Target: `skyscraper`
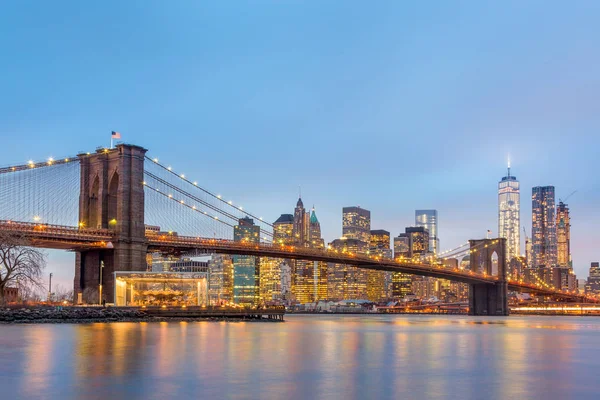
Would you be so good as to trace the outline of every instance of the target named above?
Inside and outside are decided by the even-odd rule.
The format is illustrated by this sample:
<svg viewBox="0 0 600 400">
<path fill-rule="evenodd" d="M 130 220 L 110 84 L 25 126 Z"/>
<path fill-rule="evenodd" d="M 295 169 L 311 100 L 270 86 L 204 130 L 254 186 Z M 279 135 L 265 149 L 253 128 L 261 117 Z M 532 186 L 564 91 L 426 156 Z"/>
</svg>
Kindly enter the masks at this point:
<svg viewBox="0 0 600 400">
<path fill-rule="evenodd" d="M 234 278 L 233 265 L 231 256 L 222 254 L 213 254 L 209 262 L 209 298 L 210 304 L 215 305 L 231 302 L 233 299 L 233 276 Z"/>
<path fill-rule="evenodd" d="M 515 257 L 520 256 L 520 184 L 516 177 L 510 175 L 510 162 L 509 160 L 507 174 L 498 184 L 498 237 L 506 238 L 506 258 L 508 262 Z"/>
<path fill-rule="evenodd" d="M 429 236 L 429 251 L 436 255 L 439 250 L 438 223 L 438 215 L 437 210 L 415 210 L 415 225 L 418 227 L 423 227 L 427 229 Z"/>
<path fill-rule="evenodd" d="M 410 258 L 410 239 L 404 232 L 397 237 L 394 238 L 394 259 L 399 260 L 403 258 Z"/>
<path fill-rule="evenodd" d="M 431 251 L 429 247 L 430 242 L 429 237 L 429 233 L 427 229 L 423 227 L 405 227 L 405 233 L 409 238 L 409 249 L 411 258 L 422 256 L 430 252 Z"/>
<path fill-rule="evenodd" d="M 282 214 L 273 224 L 274 235 L 273 239 L 273 243 L 277 244 L 281 244 L 288 245 L 293 243 L 294 238 L 293 234 L 294 226 L 294 216 L 291 214 Z"/>
<path fill-rule="evenodd" d="M 405 228 L 405 232 L 394 238 L 394 259 L 396 260 L 417 258 L 429 252 L 429 245 L 430 243 L 428 229 L 422 227 L 409 227 Z M 392 298 L 400 299 L 413 291 L 412 289 L 413 275 L 397 272 L 392 274 L 392 287 L 391 294 Z"/>
<path fill-rule="evenodd" d="M 343 210 L 342 233 L 344 238 L 351 239 L 356 239 L 368 244 L 370 239 L 370 211 L 357 207 L 344 207 Z"/>
<path fill-rule="evenodd" d="M 291 245 L 295 243 L 293 232 L 294 230 L 294 215 L 290 214 L 282 214 L 273 224 L 273 243 L 279 245 Z M 280 297 L 283 303 L 291 299 L 292 291 L 292 268 L 294 265 L 294 260 L 278 259 L 277 265 L 278 265 L 280 275 L 279 277 Z M 265 293 L 269 289 L 265 287 L 262 292 Z"/>
<path fill-rule="evenodd" d="M 292 291 L 296 300 L 301 303 L 306 303 L 327 297 L 327 264 L 323 262 L 319 262 L 303 260 L 296 260 L 291 262 L 292 268 Z M 314 208 L 310 214 L 305 211 L 301 198 L 299 199 L 294 213 L 293 224 L 293 243 L 301 247 L 324 248 L 324 243 L 321 235 L 320 224 L 316 215 Z"/>
<path fill-rule="evenodd" d="M 555 188 L 551 186 L 533 187 L 532 192 L 532 268 L 545 267 L 549 268 L 557 265 L 557 242 L 556 233 L 555 200 Z"/>
<path fill-rule="evenodd" d="M 321 300 L 327 298 L 327 262 L 312 261 L 312 269 L 313 275 L 312 284 L 312 300 L 315 301 Z M 324 241 L 321 235 L 320 223 L 317 218 L 314 206 L 312 207 L 309 222 L 309 238 L 310 240 L 309 247 L 314 248 L 318 248 L 320 249 L 324 247 Z"/>
<path fill-rule="evenodd" d="M 567 205 L 560 201 L 557 210 L 556 220 L 557 240 L 557 263 L 558 267 L 572 269 L 570 246 L 570 218 L 568 205 Z"/>
<path fill-rule="evenodd" d="M 585 287 L 585 294 L 600 294 L 600 263 L 596 262 L 592 262 L 589 270 L 589 274 L 586 286 Z"/>
<path fill-rule="evenodd" d="M 282 300 L 281 279 L 281 269 L 282 259 L 270 257 L 260 257 L 259 262 L 259 271 L 260 277 L 259 281 L 260 285 L 260 300 L 266 304 L 277 304 Z"/>
<path fill-rule="evenodd" d="M 367 299 L 367 270 L 345 264 L 329 264 L 327 277 L 328 291 L 328 299 L 333 300 Z M 344 238 L 340 239 L 336 239 L 328 245 L 333 250 L 342 253 L 366 254 L 368 248 L 368 244 L 358 239 L 351 239 Z"/>
<path fill-rule="evenodd" d="M 382 271 L 368 270 L 367 273 L 367 299 L 376 302 L 381 301 L 387 298 L 386 281 L 391 281 L 391 273 Z M 369 255 L 384 259 L 392 259 L 392 251 L 390 247 L 390 232 L 383 230 L 371 230 L 370 232 Z"/>
<path fill-rule="evenodd" d="M 310 247 L 317 248 L 324 248 L 324 240 L 322 240 L 320 223 L 317 218 L 314 206 L 313 207 L 310 214 L 309 223 L 309 235 Z"/>
<path fill-rule="evenodd" d="M 254 305 L 258 303 L 259 299 L 259 280 L 260 276 L 259 265 L 259 259 L 253 256 L 237 255 L 232 256 L 234 273 L 233 286 L 233 295 L 235 303 L 247 305 Z M 254 224 L 254 221 L 250 218 L 246 217 L 239 219 L 239 224 L 234 227 L 234 241 L 246 243 L 259 243 L 260 239 L 260 226 Z"/>
<path fill-rule="evenodd" d="M 293 235 L 296 245 L 303 247 L 307 245 L 309 241 L 309 216 L 306 212 L 301 198 L 299 198 L 296 207 L 294 211 L 293 228 Z"/>
</svg>

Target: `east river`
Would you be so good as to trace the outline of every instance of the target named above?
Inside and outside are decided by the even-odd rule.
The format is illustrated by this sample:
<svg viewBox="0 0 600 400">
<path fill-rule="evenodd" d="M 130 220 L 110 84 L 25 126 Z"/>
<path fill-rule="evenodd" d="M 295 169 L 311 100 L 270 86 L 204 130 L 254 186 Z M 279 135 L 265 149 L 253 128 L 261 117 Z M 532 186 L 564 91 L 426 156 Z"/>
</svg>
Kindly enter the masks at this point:
<svg viewBox="0 0 600 400">
<path fill-rule="evenodd" d="M 564 399 L 600 399 L 600 317 L 534 317 L 482 318 L 447 316 L 327 316 L 287 315 L 285 323 L 236 322 L 106 323 L 102 324 L 0 325 L 0 399 L 287 399 Z"/>
</svg>

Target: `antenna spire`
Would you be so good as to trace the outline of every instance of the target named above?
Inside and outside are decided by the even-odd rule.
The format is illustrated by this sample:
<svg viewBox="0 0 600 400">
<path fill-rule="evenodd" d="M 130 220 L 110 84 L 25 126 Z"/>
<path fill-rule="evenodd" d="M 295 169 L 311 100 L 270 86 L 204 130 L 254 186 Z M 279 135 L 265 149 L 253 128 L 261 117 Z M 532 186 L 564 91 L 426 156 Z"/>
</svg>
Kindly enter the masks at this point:
<svg viewBox="0 0 600 400">
<path fill-rule="evenodd" d="M 508 175 L 506 176 L 510 177 L 510 171 L 511 165 L 510 158 L 510 154 L 509 154 L 507 159 Z"/>
</svg>

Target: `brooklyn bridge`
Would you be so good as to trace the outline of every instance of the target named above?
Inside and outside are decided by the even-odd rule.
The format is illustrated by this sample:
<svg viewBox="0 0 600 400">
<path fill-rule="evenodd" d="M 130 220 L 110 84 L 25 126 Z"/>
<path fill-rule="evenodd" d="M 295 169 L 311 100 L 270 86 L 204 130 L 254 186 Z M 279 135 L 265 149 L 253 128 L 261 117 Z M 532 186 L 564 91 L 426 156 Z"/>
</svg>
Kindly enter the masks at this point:
<svg viewBox="0 0 600 400">
<path fill-rule="evenodd" d="M 372 270 L 397 272 L 446 279 L 469 284 L 469 312 L 473 315 L 508 315 L 508 291 L 525 292 L 570 301 L 596 301 L 582 295 L 557 289 L 543 282 L 527 282 L 511 278 L 507 270 L 505 238 L 470 240 L 466 253 L 470 255 L 469 269 L 447 267 L 441 259 L 395 260 L 327 248 L 317 249 L 293 246 L 273 240 L 273 226 L 262 218 L 180 174 L 158 159 L 149 157 L 144 147 L 119 143 L 114 149 L 100 148 L 93 152 L 83 152 L 75 156 L 9 166 L 0 169 L 0 230 L 25 237 L 36 247 L 72 251 L 76 253 L 74 287 L 76 293 L 101 284 L 105 298 L 111 299 L 115 290 L 115 271 L 145 271 L 147 267 L 146 255 L 151 252 L 180 255 L 206 253 L 218 253 L 328 262 L 333 265 L 349 265 Z M 260 240 L 252 243 L 232 240 L 234 225 L 243 217 L 252 217 L 260 227 Z M 159 226 L 161 230 L 147 229 L 151 226 Z"/>
</svg>

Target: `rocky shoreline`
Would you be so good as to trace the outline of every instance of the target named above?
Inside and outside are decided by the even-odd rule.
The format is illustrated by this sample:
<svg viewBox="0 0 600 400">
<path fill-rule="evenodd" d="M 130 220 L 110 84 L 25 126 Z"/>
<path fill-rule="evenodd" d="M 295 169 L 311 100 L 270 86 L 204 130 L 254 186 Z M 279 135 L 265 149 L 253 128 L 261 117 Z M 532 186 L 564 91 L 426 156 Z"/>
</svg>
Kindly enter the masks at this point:
<svg viewBox="0 0 600 400">
<path fill-rule="evenodd" d="M 229 322 L 238 321 L 257 321 L 272 322 L 276 320 L 225 316 L 221 317 L 212 316 L 176 317 L 155 316 L 149 315 L 142 310 L 129 308 L 97 307 L 35 307 L 31 308 L 4 308 L 0 309 L 0 324 L 20 324 L 67 323 L 71 324 L 92 323 L 129 322 L 179 322 L 186 321 L 190 322 L 201 321 L 225 321 Z"/>
</svg>

